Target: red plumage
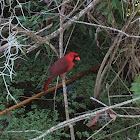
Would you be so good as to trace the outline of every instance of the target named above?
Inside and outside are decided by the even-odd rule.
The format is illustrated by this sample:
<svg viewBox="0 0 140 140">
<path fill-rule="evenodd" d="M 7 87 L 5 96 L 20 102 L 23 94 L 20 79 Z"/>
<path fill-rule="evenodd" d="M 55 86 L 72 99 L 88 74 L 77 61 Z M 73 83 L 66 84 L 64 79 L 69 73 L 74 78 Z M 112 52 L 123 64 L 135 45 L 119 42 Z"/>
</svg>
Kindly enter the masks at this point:
<svg viewBox="0 0 140 140">
<path fill-rule="evenodd" d="M 49 85 L 52 80 L 52 78 L 48 78 L 48 81 L 47 79 L 44 85 L 44 91 L 46 91 Z"/>
<path fill-rule="evenodd" d="M 71 69 L 73 67 L 75 60 L 80 60 L 80 58 L 78 54 L 74 52 L 71 52 L 67 54 L 63 57 L 59 59 L 51 66 L 49 70 L 50 74 L 49 78 L 48 79 L 45 83 L 44 88 L 44 92 L 46 91 L 52 79 L 53 78 L 57 76 L 61 75 L 65 73 Z"/>
</svg>

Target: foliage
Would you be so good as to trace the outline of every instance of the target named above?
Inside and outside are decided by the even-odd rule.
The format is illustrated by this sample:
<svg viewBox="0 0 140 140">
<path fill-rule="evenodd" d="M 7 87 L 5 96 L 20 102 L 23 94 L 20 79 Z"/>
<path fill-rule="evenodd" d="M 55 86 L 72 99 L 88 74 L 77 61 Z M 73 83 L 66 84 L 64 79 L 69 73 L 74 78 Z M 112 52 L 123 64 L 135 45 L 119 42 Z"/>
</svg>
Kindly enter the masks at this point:
<svg viewBox="0 0 140 140">
<path fill-rule="evenodd" d="M 2 126 L 2 121 L 5 120 L 6 124 L 7 124 L 4 129 L 6 131 L 24 131 L 22 132 L 16 133 L 3 133 L 0 135 L 0 139 L 30 139 L 35 137 L 44 132 L 44 130 L 46 130 L 55 125 L 58 123 L 58 114 L 55 110 L 55 112 L 53 112 L 48 109 L 36 109 L 39 108 L 35 105 L 32 105 L 31 111 L 27 112 L 23 107 L 21 110 L 21 108 L 11 112 L 9 113 L 12 114 L 12 118 L 9 118 L 8 115 L 2 116 L 1 119 L 1 123 L 0 128 L 4 127 L 4 123 Z M 60 132 L 64 130 L 57 130 L 59 131 L 55 131 L 55 133 L 49 134 L 44 138 L 51 140 L 55 138 L 55 139 L 59 139 L 61 137 L 59 136 L 64 136 L 68 137 L 68 135 L 64 133 Z M 29 130 L 29 132 L 24 132 L 25 131 Z M 34 132 L 31 131 L 34 130 Z"/>
<path fill-rule="evenodd" d="M 135 98 L 139 96 L 140 96 L 140 75 L 139 74 L 135 76 L 134 81 L 131 85 L 130 91 L 131 90 L 132 91 L 134 95 L 133 98 Z M 140 104 L 140 101 L 139 100 L 135 102 Z"/>
<path fill-rule="evenodd" d="M 87 131 L 83 132 L 78 132 L 80 131 L 76 132 L 77 135 L 79 139 L 82 139 L 84 136 L 84 138 L 88 138 L 89 137 L 89 133 Z"/>
<path fill-rule="evenodd" d="M 111 1 L 107 1 L 101 2 L 98 6 L 96 10 L 105 9 L 100 13 L 103 15 L 107 15 L 107 21 L 110 25 L 112 23 L 114 24 L 113 22 L 117 22 L 115 23 L 118 27 L 121 27 L 122 25 L 123 13 L 123 9 L 121 1 L 117 0 L 113 0 Z"/>
</svg>

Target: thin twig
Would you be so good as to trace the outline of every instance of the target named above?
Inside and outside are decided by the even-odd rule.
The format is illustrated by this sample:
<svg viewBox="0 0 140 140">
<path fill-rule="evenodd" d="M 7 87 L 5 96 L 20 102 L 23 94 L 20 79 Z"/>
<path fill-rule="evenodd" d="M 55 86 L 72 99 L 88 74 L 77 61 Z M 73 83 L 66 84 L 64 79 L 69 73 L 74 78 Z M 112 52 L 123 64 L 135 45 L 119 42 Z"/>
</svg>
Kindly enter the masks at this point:
<svg viewBox="0 0 140 140">
<path fill-rule="evenodd" d="M 113 120 L 112 118 L 110 121 L 106 123 L 106 124 L 93 134 L 86 140 L 92 139 L 91 138 L 102 130 L 108 125 L 109 125 L 109 122 L 110 124 Z"/>
<path fill-rule="evenodd" d="M 138 124 L 135 124 L 131 126 L 127 127 L 116 132 L 111 134 L 109 134 L 101 138 L 97 139 L 98 140 L 102 140 L 106 138 L 106 137 L 110 137 L 119 133 L 127 130 L 128 129 L 135 127 L 140 125 L 140 123 L 136 123 Z"/>
</svg>

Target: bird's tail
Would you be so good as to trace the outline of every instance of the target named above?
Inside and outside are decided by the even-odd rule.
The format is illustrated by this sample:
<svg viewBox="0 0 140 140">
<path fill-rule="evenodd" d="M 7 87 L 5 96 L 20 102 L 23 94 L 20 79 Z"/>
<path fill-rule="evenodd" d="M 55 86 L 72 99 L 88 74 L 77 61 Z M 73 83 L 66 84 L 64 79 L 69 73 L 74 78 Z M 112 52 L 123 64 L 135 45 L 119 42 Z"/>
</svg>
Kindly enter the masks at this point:
<svg viewBox="0 0 140 140">
<path fill-rule="evenodd" d="M 46 91 L 49 85 L 52 80 L 52 78 L 48 78 L 48 81 L 47 79 L 44 85 L 44 93 Z"/>
</svg>

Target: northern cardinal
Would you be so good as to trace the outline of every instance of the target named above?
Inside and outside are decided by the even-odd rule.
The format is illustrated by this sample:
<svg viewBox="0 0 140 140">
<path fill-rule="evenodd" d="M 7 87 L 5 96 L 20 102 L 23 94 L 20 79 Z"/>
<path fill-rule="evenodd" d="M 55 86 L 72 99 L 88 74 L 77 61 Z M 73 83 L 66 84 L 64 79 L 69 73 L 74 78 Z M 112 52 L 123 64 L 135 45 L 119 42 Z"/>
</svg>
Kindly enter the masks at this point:
<svg viewBox="0 0 140 140">
<path fill-rule="evenodd" d="M 49 85 L 52 80 L 52 78 L 56 77 L 57 76 L 61 75 L 65 73 L 71 69 L 73 67 L 75 60 L 80 60 L 79 54 L 78 54 L 74 52 L 71 52 L 67 54 L 63 57 L 57 60 L 49 69 L 50 75 L 48 79 L 49 80 L 46 80 L 44 87 L 44 92 L 46 91 Z"/>
</svg>

